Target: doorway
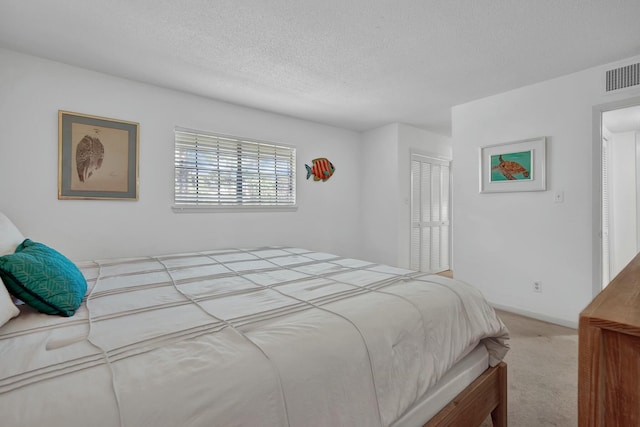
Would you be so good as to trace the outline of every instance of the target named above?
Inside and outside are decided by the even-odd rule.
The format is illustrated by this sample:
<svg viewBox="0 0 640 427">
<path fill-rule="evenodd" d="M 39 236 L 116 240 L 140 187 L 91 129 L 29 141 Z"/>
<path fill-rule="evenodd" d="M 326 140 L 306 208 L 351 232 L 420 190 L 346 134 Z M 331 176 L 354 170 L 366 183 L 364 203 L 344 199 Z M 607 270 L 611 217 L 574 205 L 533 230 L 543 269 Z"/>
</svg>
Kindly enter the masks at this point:
<svg viewBox="0 0 640 427">
<path fill-rule="evenodd" d="M 435 273 L 450 270 L 450 184 L 451 174 L 450 161 L 433 157 L 416 154 L 411 154 L 411 202 L 410 269 Z"/>
<path fill-rule="evenodd" d="M 594 182 L 594 195 L 599 201 L 597 216 L 594 212 L 594 238 L 594 295 L 600 292 L 640 250 L 640 97 L 624 101 L 594 107 L 594 126 L 597 126 L 597 136 L 594 128 L 594 168 L 598 162 Z"/>
</svg>

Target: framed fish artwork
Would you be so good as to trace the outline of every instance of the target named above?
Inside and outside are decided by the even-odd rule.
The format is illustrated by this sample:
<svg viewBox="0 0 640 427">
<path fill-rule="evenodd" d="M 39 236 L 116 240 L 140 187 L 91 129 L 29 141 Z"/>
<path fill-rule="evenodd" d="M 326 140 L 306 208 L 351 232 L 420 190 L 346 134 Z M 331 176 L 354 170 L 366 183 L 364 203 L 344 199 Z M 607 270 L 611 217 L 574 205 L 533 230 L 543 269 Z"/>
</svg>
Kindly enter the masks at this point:
<svg viewBox="0 0 640 427">
<path fill-rule="evenodd" d="M 546 191 L 546 137 L 541 137 L 530 139 L 480 147 L 480 193 L 495 192 Z"/>
<path fill-rule="evenodd" d="M 59 111 L 59 148 L 58 199 L 93 199 L 138 200 L 138 150 L 139 128 L 138 123 L 63 111 Z"/>
<path fill-rule="evenodd" d="M 334 175 L 335 169 L 334 165 L 326 158 L 316 158 L 311 161 L 311 166 L 306 164 L 305 166 L 307 173 L 306 179 L 308 180 L 312 175 L 314 181 L 326 181 Z"/>
</svg>

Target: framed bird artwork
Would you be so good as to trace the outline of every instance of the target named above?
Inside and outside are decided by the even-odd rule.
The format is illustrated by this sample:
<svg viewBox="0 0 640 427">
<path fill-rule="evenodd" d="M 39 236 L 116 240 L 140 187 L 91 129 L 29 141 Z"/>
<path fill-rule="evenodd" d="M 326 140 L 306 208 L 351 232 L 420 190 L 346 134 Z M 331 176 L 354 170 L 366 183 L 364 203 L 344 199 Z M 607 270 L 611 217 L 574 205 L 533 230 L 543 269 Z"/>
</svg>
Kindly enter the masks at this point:
<svg viewBox="0 0 640 427">
<path fill-rule="evenodd" d="M 138 200 L 138 158 L 139 124 L 135 122 L 125 121 L 59 110 L 58 114 L 59 132 L 59 154 L 58 199 L 95 199 Z"/>
</svg>

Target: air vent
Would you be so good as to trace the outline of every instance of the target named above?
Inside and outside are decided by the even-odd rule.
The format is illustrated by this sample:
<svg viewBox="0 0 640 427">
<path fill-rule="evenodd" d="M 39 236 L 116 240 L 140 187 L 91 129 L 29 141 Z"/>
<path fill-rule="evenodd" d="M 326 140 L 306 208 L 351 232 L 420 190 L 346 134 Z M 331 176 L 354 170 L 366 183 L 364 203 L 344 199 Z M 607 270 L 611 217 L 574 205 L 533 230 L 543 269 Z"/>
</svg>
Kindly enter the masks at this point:
<svg viewBox="0 0 640 427">
<path fill-rule="evenodd" d="M 640 85 L 640 63 L 633 64 L 606 71 L 606 91 L 607 93 Z"/>
</svg>

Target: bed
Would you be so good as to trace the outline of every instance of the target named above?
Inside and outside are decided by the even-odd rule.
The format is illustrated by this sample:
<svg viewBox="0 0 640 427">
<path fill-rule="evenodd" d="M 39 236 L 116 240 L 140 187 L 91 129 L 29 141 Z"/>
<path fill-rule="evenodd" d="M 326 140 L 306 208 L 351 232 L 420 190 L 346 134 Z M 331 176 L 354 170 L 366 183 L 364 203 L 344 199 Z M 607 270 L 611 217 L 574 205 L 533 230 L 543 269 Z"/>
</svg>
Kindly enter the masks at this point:
<svg viewBox="0 0 640 427">
<path fill-rule="evenodd" d="M 491 413 L 495 426 L 506 427 L 506 375 L 507 329 L 479 292 L 465 282 L 300 248 L 269 247 L 250 249 L 231 249 L 76 263 L 87 283 L 86 295 L 73 317 L 45 315 L 26 305 L 19 306 L 20 314 L 0 327 L 0 424 L 14 427 L 46 424 L 50 426 L 373 426 L 478 426 Z"/>
</svg>

